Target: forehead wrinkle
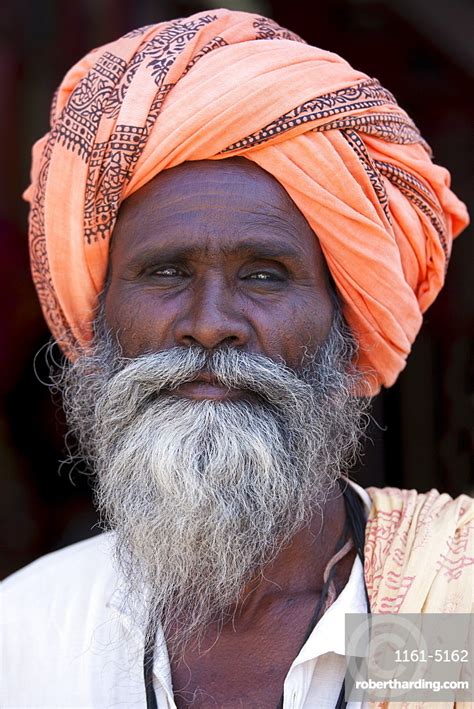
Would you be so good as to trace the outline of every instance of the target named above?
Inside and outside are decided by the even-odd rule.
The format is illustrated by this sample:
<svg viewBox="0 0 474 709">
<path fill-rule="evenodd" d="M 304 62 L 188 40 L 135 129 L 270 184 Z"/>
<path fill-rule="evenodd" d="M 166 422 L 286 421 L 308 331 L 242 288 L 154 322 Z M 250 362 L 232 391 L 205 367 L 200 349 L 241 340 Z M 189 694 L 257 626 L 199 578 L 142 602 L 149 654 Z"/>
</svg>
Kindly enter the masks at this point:
<svg viewBox="0 0 474 709">
<path fill-rule="evenodd" d="M 225 165 L 226 161 L 232 162 L 232 158 L 219 162 L 218 171 L 213 163 L 205 169 L 197 163 L 187 163 L 159 174 L 137 192 L 126 199 L 122 206 L 122 212 L 126 212 L 128 217 L 140 215 L 143 206 L 137 198 L 140 194 L 150 203 L 148 207 L 154 212 L 161 208 L 182 206 L 189 198 L 204 197 L 208 199 L 222 198 L 227 186 L 230 194 L 226 195 L 226 199 L 230 199 L 234 196 L 239 196 L 242 179 L 253 184 L 253 194 L 255 199 L 271 209 L 282 212 L 295 211 L 304 219 L 285 189 L 271 175 L 247 160 L 245 165 Z M 270 188 L 273 198 L 272 202 L 268 203 L 266 197 Z M 210 208 L 219 209 L 221 205 L 211 204 L 206 205 Z M 186 165 L 186 172 L 182 169 Z"/>
<path fill-rule="evenodd" d="M 172 232 L 181 232 L 186 231 L 193 232 L 204 229 L 210 233 L 219 226 L 213 223 L 213 214 L 228 210 L 228 204 L 214 204 L 198 205 L 190 202 L 179 205 L 179 201 L 162 204 L 157 200 L 151 205 L 151 209 L 142 205 L 133 205 L 119 216 L 114 230 L 117 234 L 124 228 L 137 234 L 162 229 Z M 239 216 L 241 221 L 247 210 L 239 209 Z M 255 213 L 255 216 L 265 220 L 266 215 Z"/>
<path fill-rule="evenodd" d="M 207 189 L 201 192 L 197 190 L 192 192 L 174 190 L 168 194 L 162 195 L 147 196 L 146 204 L 133 201 L 133 196 L 124 202 L 118 216 L 118 221 L 126 215 L 127 222 L 133 223 L 142 221 L 145 213 L 149 209 L 149 215 L 153 218 L 159 217 L 161 212 L 168 218 L 167 210 L 173 208 L 172 215 L 177 217 L 191 213 L 200 212 L 204 210 L 217 212 L 229 209 L 229 203 L 234 203 L 241 213 L 252 215 L 256 217 L 281 220 L 289 223 L 289 217 L 292 212 L 298 219 L 306 221 L 304 217 L 286 193 L 280 197 L 286 197 L 286 204 L 279 205 L 276 201 L 270 202 L 255 194 L 254 199 L 260 203 L 250 208 L 242 206 L 239 202 L 240 194 L 236 193 L 224 194 L 222 190 L 211 191 Z M 196 204 L 197 197 L 205 201 Z M 218 198 L 215 202 L 213 198 Z"/>
<path fill-rule="evenodd" d="M 158 205 L 151 214 L 138 208 L 127 214 L 126 219 L 117 222 L 116 232 L 120 231 L 125 224 L 138 234 L 145 231 L 165 229 L 176 233 L 186 231 L 192 232 L 201 231 L 214 238 L 222 233 L 222 227 L 212 219 L 213 213 L 227 210 L 229 205 L 212 205 L 198 206 L 190 204 L 188 209 L 175 211 L 166 213 L 167 204 L 164 211 L 162 205 Z M 277 233 L 293 241 L 301 228 L 311 229 L 302 215 L 296 219 L 289 217 L 287 210 L 283 209 L 276 211 L 273 205 L 268 205 L 266 210 L 243 208 L 239 209 L 235 222 L 229 221 L 226 225 L 229 235 L 234 234 L 238 236 L 249 230 L 261 229 Z M 189 218 L 191 214 L 204 216 L 201 222 L 194 223 Z"/>
<path fill-rule="evenodd" d="M 301 228 L 303 224 L 309 229 L 311 229 L 303 216 L 296 211 L 290 214 L 288 210 L 282 208 L 276 209 L 274 205 L 269 205 L 266 210 L 259 211 L 251 209 L 242 210 L 243 218 L 243 224 L 251 226 L 265 227 L 269 227 L 290 236 L 294 236 Z"/>
</svg>

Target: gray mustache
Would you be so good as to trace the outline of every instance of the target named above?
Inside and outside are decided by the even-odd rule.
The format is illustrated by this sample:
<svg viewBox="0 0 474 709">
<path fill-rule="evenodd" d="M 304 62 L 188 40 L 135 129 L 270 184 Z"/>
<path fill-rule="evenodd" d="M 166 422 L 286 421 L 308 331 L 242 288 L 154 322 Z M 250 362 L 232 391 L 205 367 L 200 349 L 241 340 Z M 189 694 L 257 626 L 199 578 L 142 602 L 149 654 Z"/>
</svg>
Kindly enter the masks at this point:
<svg viewBox="0 0 474 709">
<path fill-rule="evenodd" d="M 143 355 L 135 359 L 121 359 L 119 363 L 121 369 L 113 378 L 115 384 L 119 384 L 122 378 L 124 385 L 133 376 L 135 385 L 145 397 L 165 391 L 172 392 L 183 384 L 199 379 L 204 373 L 225 388 L 245 390 L 256 394 L 272 403 L 279 403 L 285 399 L 311 395 L 313 388 L 307 379 L 298 374 L 282 363 L 278 363 L 263 355 L 247 353 L 236 349 L 228 348 L 210 352 L 194 347 L 185 348 L 175 347 L 164 351 Z"/>
</svg>

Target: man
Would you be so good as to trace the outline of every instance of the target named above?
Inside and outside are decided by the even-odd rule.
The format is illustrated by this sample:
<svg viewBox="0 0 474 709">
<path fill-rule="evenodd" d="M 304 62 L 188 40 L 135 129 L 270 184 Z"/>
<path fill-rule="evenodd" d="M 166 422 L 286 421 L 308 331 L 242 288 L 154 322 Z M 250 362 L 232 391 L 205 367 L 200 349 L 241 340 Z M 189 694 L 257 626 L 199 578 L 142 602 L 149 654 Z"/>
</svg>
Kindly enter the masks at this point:
<svg viewBox="0 0 474 709">
<path fill-rule="evenodd" d="M 55 98 L 51 131 L 35 146 L 31 188 L 30 238 L 33 274 L 48 325 L 70 361 L 56 377 L 80 452 L 95 472 L 97 504 L 111 532 L 44 558 L 7 580 L 4 591 L 5 688 L 1 706 L 82 707 L 343 707 L 344 615 L 350 612 L 470 612 L 469 537 L 474 512 L 468 498 L 410 491 L 360 489 L 344 477 L 362 434 L 368 397 L 396 380 L 427 309 L 442 285 L 452 241 L 467 222 L 466 210 L 449 189 L 447 172 L 430 161 L 429 150 L 412 122 L 386 90 L 333 54 L 308 46 L 266 18 L 220 10 L 137 30 L 87 56 L 67 74 Z"/>
</svg>

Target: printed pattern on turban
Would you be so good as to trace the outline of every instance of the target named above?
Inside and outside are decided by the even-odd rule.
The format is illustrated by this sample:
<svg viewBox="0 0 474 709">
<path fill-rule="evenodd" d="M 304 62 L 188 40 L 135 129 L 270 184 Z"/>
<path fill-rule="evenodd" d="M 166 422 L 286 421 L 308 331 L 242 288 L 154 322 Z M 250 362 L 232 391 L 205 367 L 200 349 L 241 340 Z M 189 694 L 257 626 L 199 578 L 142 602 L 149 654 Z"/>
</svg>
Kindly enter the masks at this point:
<svg viewBox="0 0 474 709">
<path fill-rule="evenodd" d="M 336 54 L 307 45 L 297 36 L 265 18 L 242 12 L 218 10 L 141 28 L 89 53 L 68 72 L 54 97 L 50 130 L 33 148 L 32 183 L 24 195 L 30 202 L 30 246 L 33 276 L 47 323 L 66 354 L 72 359 L 90 342 L 95 308 L 106 277 L 109 243 L 121 202 L 163 170 L 187 161 L 243 155 L 273 175 L 285 188 L 318 237 L 342 301 L 344 314 L 360 345 L 358 366 L 366 372 L 371 394 L 393 383 L 403 366 L 422 321 L 422 315 L 442 287 L 454 238 L 468 222 L 466 209 L 449 188 L 449 172 L 431 162 L 430 151 L 413 122 L 378 81 L 353 68 Z"/>
</svg>

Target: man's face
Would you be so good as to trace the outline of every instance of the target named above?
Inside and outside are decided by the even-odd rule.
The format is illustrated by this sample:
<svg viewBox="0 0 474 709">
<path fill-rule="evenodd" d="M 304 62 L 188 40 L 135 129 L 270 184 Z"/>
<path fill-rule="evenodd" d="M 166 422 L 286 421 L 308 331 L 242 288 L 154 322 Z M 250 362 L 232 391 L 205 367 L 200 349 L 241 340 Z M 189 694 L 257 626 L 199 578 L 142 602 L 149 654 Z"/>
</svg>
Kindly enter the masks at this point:
<svg viewBox="0 0 474 709">
<path fill-rule="evenodd" d="M 250 582 L 323 504 L 356 449 L 361 430 L 362 404 L 351 395 L 357 376 L 351 365 L 356 346 L 338 311 L 334 313 L 323 259 L 317 241 L 304 219 L 274 179 L 243 159 L 186 165 L 160 175 L 124 203 L 114 235 L 108 289 L 95 326 L 94 346 L 65 371 L 61 379 L 68 421 L 96 477 L 96 499 L 101 513 L 115 532 L 117 553 L 134 599 L 147 599 L 143 611 L 164 623 L 165 633 L 172 633 L 177 647 L 202 632 L 210 618 L 222 618 Z M 179 617 L 178 630 L 168 625 Z"/>
<path fill-rule="evenodd" d="M 227 345 L 249 353 L 261 354 L 294 368 L 299 367 L 305 347 L 311 352 L 326 339 L 332 320 L 333 310 L 324 258 L 314 233 L 285 191 L 274 178 L 243 157 L 225 160 L 188 163 L 162 173 L 132 196 L 122 206 L 113 236 L 109 284 L 105 302 L 106 322 L 117 335 L 125 356 L 134 357 L 146 352 L 156 352 L 177 346 L 199 345 L 208 351 Z M 193 398 L 221 398 L 229 394 L 207 382 L 193 382 L 177 390 L 181 395 Z"/>
</svg>

